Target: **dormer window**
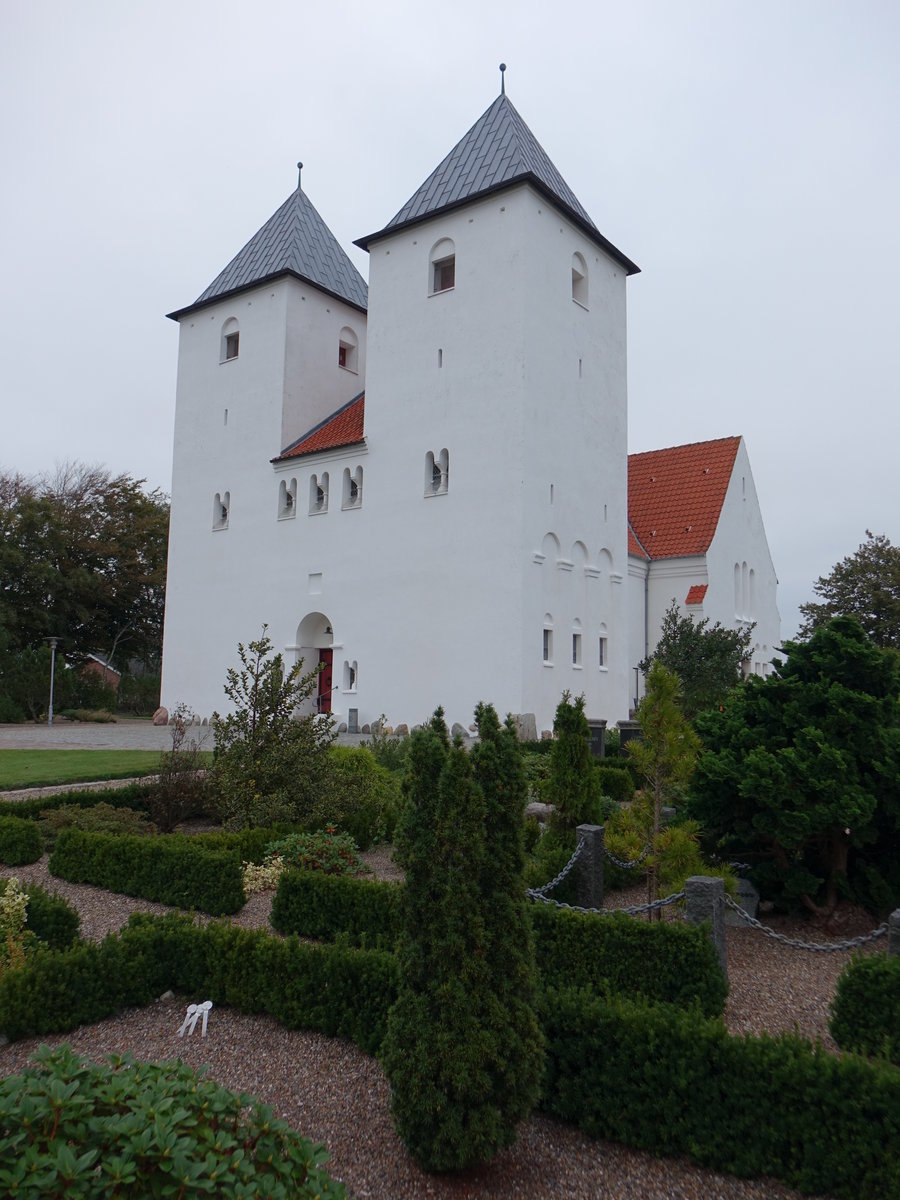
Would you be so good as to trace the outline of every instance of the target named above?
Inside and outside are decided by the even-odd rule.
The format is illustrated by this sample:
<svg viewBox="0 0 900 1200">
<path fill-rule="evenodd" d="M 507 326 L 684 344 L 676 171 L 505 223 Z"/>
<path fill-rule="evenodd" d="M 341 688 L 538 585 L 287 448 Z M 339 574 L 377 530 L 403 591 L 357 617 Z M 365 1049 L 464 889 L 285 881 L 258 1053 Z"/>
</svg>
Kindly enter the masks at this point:
<svg viewBox="0 0 900 1200">
<path fill-rule="evenodd" d="M 455 285 L 455 246 L 452 240 L 444 238 L 440 240 L 433 248 L 430 257 L 431 276 L 430 281 L 430 294 L 436 294 L 454 289 Z"/>
<path fill-rule="evenodd" d="M 239 358 L 239 341 L 240 335 L 237 319 L 229 318 L 222 327 L 222 337 L 220 351 L 220 362 L 227 362 Z"/>
<path fill-rule="evenodd" d="M 358 337 L 350 327 L 343 327 L 340 333 L 338 356 L 338 367 L 358 374 Z"/>
</svg>

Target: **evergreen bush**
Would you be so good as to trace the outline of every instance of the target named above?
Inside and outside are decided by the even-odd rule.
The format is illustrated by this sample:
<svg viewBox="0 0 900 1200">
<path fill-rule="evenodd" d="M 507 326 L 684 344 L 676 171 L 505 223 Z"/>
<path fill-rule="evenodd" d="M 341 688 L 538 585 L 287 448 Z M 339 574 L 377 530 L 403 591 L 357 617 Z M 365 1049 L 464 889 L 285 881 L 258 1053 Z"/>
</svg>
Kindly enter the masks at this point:
<svg viewBox="0 0 900 1200">
<path fill-rule="evenodd" d="M 635 788 L 626 760 L 621 760 L 621 765 L 612 766 L 602 759 L 595 766 L 594 771 L 597 784 L 603 795 L 620 804 L 629 802 L 634 798 Z"/>
<path fill-rule="evenodd" d="M 115 892 L 188 908 L 195 908 L 214 916 L 237 912 L 245 902 L 241 872 L 241 856 L 237 849 L 215 849 L 205 845 L 197 838 L 176 834 L 151 837 L 122 836 L 84 832 L 70 827 L 61 833 L 49 863 L 50 873 L 74 883 L 88 883 Z"/>
<path fill-rule="evenodd" d="M 481 752 L 470 757 L 458 740 L 451 746 L 440 709 L 428 727 L 412 735 L 406 784 L 407 796 L 397 835 L 398 857 L 408 873 L 402 896 L 403 928 L 399 950 L 401 990 L 389 1018 L 382 1058 L 392 1089 L 391 1108 L 398 1131 L 415 1159 L 428 1171 L 456 1170 L 486 1159 L 514 1140 L 516 1123 L 528 1113 L 537 1095 L 542 1047 L 530 1005 L 533 977 L 523 891 L 521 843 L 525 789 L 516 746 L 503 739 L 494 712 L 479 705 L 478 718 L 483 740 Z M 500 973 L 504 965 L 522 994 L 519 1004 Z M 493 821 L 500 827 L 496 836 L 486 832 Z"/>
<path fill-rule="evenodd" d="M 78 939 L 80 920 L 79 913 L 57 894 L 51 894 L 38 884 L 31 884 L 26 889 L 28 900 L 26 928 L 34 934 L 38 941 L 55 950 L 67 949 Z"/>
<path fill-rule="evenodd" d="M 40 859 L 43 853 L 43 845 L 39 830 L 34 823 L 15 816 L 0 816 L 0 863 L 9 866 L 18 866 L 32 863 Z"/>
<path fill-rule="evenodd" d="M 102 801 L 90 806 L 82 805 L 62 805 L 42 810 L 38 819 L 38 826 L 44 847 L 51 852 L 63 829 L 76 828 L 86 832 L 116 834 L 135 836 L 146 836 L 156 832 L 156 827 L 147 820 L 145 813 L 123 806 L 114 807 Z"/>
<path fill-rule="evenodd" d="M 79 788 L 33 799 L 5 802 L 3 808 L 4 815 L 30 820 L 38 820 L 41 814 L 53 809 L 74 806 L 89 808 L 101 803 L 116 808 L 131 808 L 147 814 L 146 804 L 151 785 L 141 782 L 115 788 L 111 787 L 96 790 Z"/>
<path fill-rule="evenodd" d="M 23 1073 L 0 1080 L 0 1141 L 9 1151 L 0 1163 L 0 1190 L 5 1196 L 59 1196 L 137 1198 L 173 1196 L 185 1200 L 214 1195 L 225 1200 L 253 1195 L 279 1200 L 341 1200 L 347 1192 L 324 1171 L 325 1149 L 306 1140 L 249 1095 L 231 1093 L 180 1062 L 157 1065 L 139 1062 L 131 1056 L 114 1056 L 101 1065 L 78 1058 L 69 1047 L 40 1047 Z"/>
<path fill-rule="evenodd" d="M 844 1049 L 872 1056 L 883 1056 L 900 1067 L 900 956 L 857 955 L 845 966 L 839 977 L 830 1012 L 829 1029 L 835 1041 Z"/>
<path fill-rule="evenodd" d="M 329 876 L 303 871 L 286 871 L 279 880 L 270 915 L 272 927 L 282 933 L 329 941 L 345 936 L 353 943 L 394 949 L 401 930 L 400 916 L 402 885 L 357 878 L 347 875 Z"/>
</svg>

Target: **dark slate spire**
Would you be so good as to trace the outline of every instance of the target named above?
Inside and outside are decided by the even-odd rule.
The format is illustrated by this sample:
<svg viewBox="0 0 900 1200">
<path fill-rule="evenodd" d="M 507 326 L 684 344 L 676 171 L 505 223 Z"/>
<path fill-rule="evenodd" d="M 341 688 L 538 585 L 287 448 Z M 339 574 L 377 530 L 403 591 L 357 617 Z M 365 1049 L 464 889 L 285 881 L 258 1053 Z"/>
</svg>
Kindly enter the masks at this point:
<svg viewBox="0 0 900 1200">
<path fill-rule="evenodd" d="M 367 285 L 299 185 L 297 189 L 192 304 L 169 315 L 176 318 L 193 309 L 285 274 L 293 275 L 365 312 L 367 308 Z"/>
<path fill-rule="evenodd" d="M 640 269 L 604 238 L 509 99 L 504 90 L 388 224 L 385 228 L 354 243 L 365 249 L 375 239 L 519 182 L 529 182 L 550 199 L 582 229 L 609 252 L 632 274 Z"/>
</svg>

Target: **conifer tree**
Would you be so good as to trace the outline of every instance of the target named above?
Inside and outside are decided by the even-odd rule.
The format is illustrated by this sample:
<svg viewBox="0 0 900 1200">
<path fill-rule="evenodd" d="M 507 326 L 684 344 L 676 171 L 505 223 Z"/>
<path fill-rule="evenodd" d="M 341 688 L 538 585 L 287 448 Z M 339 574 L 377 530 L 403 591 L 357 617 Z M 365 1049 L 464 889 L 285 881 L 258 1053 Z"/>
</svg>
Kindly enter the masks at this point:
<svg viewBox="0 0 900 1200">
<path fill-rule="evenodd" d="M 515 1126 L 536 1101 L 542 1061 L 540 1037 L 529 1002 L 534 984 L 521 872 L 521 834 L 499 855 L 496 847 L 518 808 L 520 825 L 525 792 L 493 710 L 479 710 L 488 736 L 480 757 L 470 758 L 458 739 L 451 746 L 440 709 L 429 726 L 413 735 L 404 810 L 397 839 L 398 855 L 408 874 L 403 898 L 404 930 L 399 950 L 402 987 L 390 1015 L 381 1057 L 392 1088 L 392 1111 L 398 1132 L 417 1161 L 430 1171 L 456 1170 L 487 1159 L 515 1138 Z"/>
</svg>

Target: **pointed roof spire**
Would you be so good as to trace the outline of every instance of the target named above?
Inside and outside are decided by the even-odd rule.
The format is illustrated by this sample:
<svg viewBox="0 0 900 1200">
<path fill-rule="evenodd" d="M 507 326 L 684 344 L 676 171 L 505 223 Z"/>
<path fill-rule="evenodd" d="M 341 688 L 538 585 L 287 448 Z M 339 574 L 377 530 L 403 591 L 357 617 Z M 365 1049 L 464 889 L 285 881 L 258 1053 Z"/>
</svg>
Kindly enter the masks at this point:
<svg viewBox="0 0 900 1200">
<path fill-rule="evenodd" d="M 499 69 L 501 73 L 501 95 L 505 95 L 505 72 L 507 68 L 505 63 L 501 62 L 499 66 Z"/>
<path fill-rule="evenodd" d="M 364 250 L 377 239 L 518 183 L 529 183 L 550 200 L 590 237 L 624 267 L 628 274 L 637 273 L 640 269 L 602 235 L 507 96 L 505 89 L 387 225 L 382 230 L 354 242 Z"/>
<path fill-rule="evenodd" d="M 367 308 L 367 285 L 332 233 L 300 187 L 302 164 L 298 162 L 298 185 L 293 193 L 193 303 L 168 315 L 175 320 L 194 309 L 284 275 L 292 275 L 364 312 Z"/>
</svg>

